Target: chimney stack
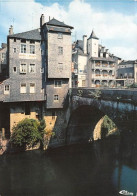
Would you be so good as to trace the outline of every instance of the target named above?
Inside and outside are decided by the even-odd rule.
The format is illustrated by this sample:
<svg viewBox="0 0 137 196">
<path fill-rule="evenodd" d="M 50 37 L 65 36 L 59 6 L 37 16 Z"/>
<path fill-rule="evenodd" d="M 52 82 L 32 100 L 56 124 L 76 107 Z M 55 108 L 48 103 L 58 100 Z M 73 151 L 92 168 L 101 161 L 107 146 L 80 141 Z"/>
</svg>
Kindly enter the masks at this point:
<svg viewBox="0 0 137 196">
<path fill-rule="evenodd" d="M 83 50 L 84 54 L 87 54 L 87 35 L 83 35 Z"/>
<path fill-rule="evenodd" d="M 11 25 L 9 29 L 9 35 L 13 35 L 14 34 L 13 31 L 13 26 Z"/>
<path fill-rule="evenodd" d="M 43 13 L 40 18 L 40 28 L 44 25 L 45 21 L 45 17 Z"/>
</svg>

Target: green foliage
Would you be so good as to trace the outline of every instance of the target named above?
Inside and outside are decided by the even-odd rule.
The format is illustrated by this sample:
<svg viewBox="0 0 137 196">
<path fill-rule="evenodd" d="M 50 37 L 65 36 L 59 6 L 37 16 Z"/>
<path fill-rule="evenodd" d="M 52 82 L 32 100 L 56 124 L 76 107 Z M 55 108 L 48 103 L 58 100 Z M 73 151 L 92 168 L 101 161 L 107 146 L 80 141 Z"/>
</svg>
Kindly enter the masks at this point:
<svg viewBox="0 0 137 196">
<path fill-rule="evenodd" d="M 30 146 L 34 146 L 38 142 L 42 140 L 43 140 L 43 132 L 45 125 L 43 119 L 39 124 L 39 122 L 33 119 L 25 119 L 21 121 L 17 124 L 17 125 L 13 127 L 13 132 L 11 138 L 11 143 L 15 144 L 16 146 L 23 147 Z"/>
<path fill-rule="evenodd" d="M 109 132 L 110 131 L 111 131 L 116 128 L 116 126 L 114 122 L 106 115 L 105 114 L 104 118 L 101 128 L 101 132 L 102 138 L 106 137 L 106 136 Z"/>
<path fill-rule="evenodd" d="M 40 122 L 39 127 L 38 128 L 40 133 L 43 138 L 44 136 L 46 125 L 45 120 L 43 118 Z"/>
<path fill-rule="evenodd" d="M 128 85 L 128 88 L 137 88 L 137 83 L 132 83 L 134 84 Z"/>
<path fill-rule="evenodd" d="M 93 92 L 94 91 L 88 91 L 91 93 L 89 95 L 93 96 L 94 99 L 97 99 L 101 97 L 101 90 L 97 89 Z"/>
</svg>

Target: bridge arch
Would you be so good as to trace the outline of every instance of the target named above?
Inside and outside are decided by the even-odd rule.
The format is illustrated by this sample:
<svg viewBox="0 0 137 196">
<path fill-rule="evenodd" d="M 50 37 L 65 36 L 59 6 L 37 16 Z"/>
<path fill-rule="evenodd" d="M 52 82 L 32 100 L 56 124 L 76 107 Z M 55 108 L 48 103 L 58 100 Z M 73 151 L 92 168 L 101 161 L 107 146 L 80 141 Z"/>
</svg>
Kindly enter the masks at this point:
<svg viewBox="0 0 137 196">
<path fill-rule="evenodd" d="M 107 114 L 102 111 L 95 106 L 87 105 L 82 105 L 73 110 L 71 114 L 67 129 L 66 138 L 67 145 L 68 144 L 72 143 L 85 142 L 89 142 L 93 140 L 94 139 L 96 140 L 97 138 L 101 139 L 99 135 L 102 133 L 98 132 L 101 127 L 101 124 L 105 115 L 109 116 L 108 112 Z"/>
<path fill-rule="evenodd" d="M 99 121 L 101 119 L 106 115 L 115 123 L 118 128 L 119 129 L 123 131 L 135 131 L 135 128 L 137 124 L 136 120 L 137 114 L 137 107 L 133 105 L 130 103 L 121 103 L 117 101 L 113 101 L 103 100 L 92 98 L 88 98 L 77 96 L 73 97 L 72 96 L 71 107 L 71 112 L 69 121 L 66 133 L 66 143 L 72 143 L 88 141 L 88 140 L 93 139 L 93 132 L 95 128 L 95 127 Z"/>
</svg>

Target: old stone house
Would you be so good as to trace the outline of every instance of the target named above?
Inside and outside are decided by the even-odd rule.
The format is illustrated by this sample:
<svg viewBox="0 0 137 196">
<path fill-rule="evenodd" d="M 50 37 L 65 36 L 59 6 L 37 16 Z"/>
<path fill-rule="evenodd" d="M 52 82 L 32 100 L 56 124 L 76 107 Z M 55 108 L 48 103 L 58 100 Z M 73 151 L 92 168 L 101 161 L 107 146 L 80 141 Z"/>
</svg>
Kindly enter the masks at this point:
<svg viewBox="0 0 137 196">
<path fill-rule="evenodd" d="M 73 68 L 72 79 L 72 86 L 75 87 L 103 87 L 101 86 L 113 87 L 115 86 L 116 74 L 117 58 L 113 56 L 115 55 L 109 53 L 107 48 L 106 50 L 104 46 L 103 46 L 99 44 L 99 39 L 95 34 L 93 30 L 89 38 L 88 39 L 86 35 L 83 36 L 83 40 L 77 40 L 77 41 L 73 46 L 73 52 L 72 57 L 73 65 L 72 63 Z"/>
<path fill-rule="evenodd" d="M 7 61 L 8 79 L 2 81 L 0 85 L 0 131 L 3 127 L 5 130 L 5 134 L 9 135 L 12 131 L 13 126 L 23 119 L 28 118 L 38 119 L 45 118 L 47 127 L 46 125 L 48 131 L 55 129 L 55 123 L 56 125 L 56 130 L 59 124 L 64 122 L 63 116 L 63 112 L 67 98 L 68 90 L 71 85 L 71 56 L 72 58 L 71 49 L 71 30 L 74 28 L 70 26 L 53 18 L 48 22 L 45 23 L 45 19 L 42 13 L 40 20 L 40 28 L 25 32 L 14 34 L 12 25 L 9 30 L 9 34 L 7 38 Z"/>
<path fill-rule="evenodd" d="M 127 61 L 123 60 L 118 66 L 117 73 L 117 78 L 116 80 L 117 86 L 123 87 L 127 87 L 135 83 L 137 83 L 137 61 L 135 60 L 129 60 Z"/>
</svg>

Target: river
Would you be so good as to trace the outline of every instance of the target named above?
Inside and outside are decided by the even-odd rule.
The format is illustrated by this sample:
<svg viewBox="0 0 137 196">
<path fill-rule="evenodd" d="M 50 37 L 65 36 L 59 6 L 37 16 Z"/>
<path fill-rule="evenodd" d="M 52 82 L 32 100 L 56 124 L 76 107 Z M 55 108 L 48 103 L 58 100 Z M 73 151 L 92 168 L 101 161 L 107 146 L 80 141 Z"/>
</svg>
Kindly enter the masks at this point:
<svg viewBox="0 0 137 196">
<path fill-rule="evenodd" d="M 50 150 L 47 152 L 38 150 L 4 155 L 0 157 L 0 196 L 21 196 L 19 195 L 28 196 L 98 196 L 115 196 L 119 195 L 119 191 L 124 189 L 135 194 L 137 191 L 137 146 L 136 139 L 128 137 L 121 138 L 113 138 L 88 144 L 80 144 L 68 146 Z"/>
</svg>

